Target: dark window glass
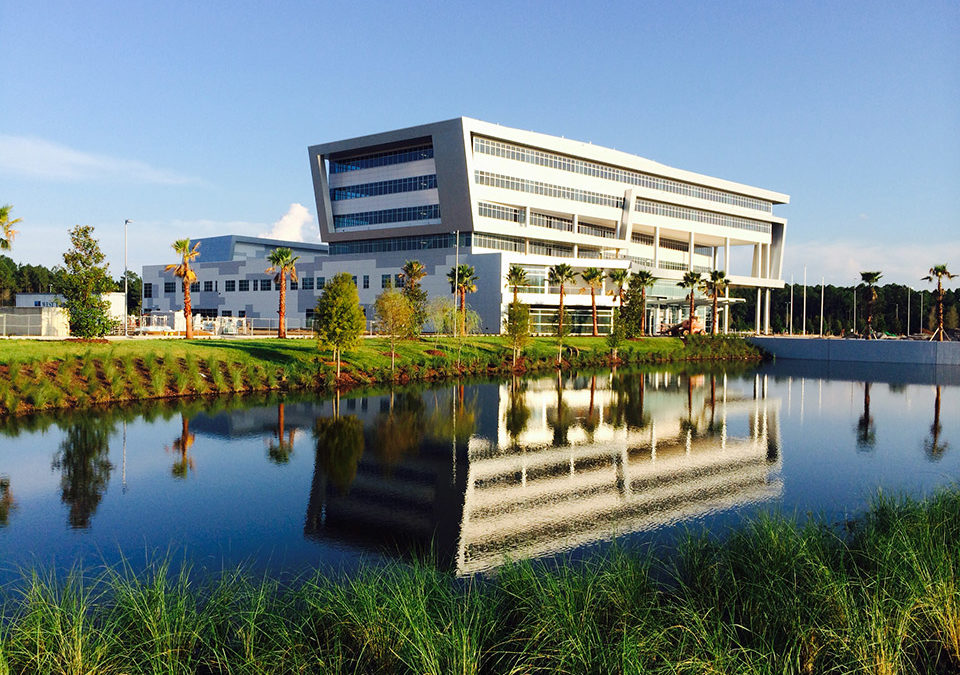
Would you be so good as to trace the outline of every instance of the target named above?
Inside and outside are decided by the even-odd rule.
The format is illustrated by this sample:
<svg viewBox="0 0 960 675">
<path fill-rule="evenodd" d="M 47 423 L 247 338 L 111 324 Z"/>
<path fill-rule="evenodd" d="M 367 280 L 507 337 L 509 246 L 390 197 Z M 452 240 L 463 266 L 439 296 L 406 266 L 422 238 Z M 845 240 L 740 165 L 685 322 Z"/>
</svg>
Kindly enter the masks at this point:
<svg viewBox="0 0 960 675">
<path fill-rule="evenodd" d="M 368 289 L 370 284 L 370 280 L 369 275 L 363 275 L 363 287 L 364 289 Z"/>
<path fill-rule="evenodd" d="M 232 317 L 232 310 L 221 310 L 221 316 L 226 317 Z"/>
<path fill-rule="evenodd" d="M 350 158 L 338 158 L 329 162 L 330 174 L 342 173 L 362 169 L 428 159 L 433 157 L 433 148 L 429 144 L 405 149 L 360 155 Z"/>
<path fill-rule="evenodd" d="M 250 290 L 250 280 L 239 280 L 239 291 L 244 292 Z"/>
<path fill-rule="evenodd" d="M 298 290 L 298 282 L 295 280 L 291 279 L 290 282 L 290 289 L 293 290 Z"/>
<path fill-rule="evenodd" d="M 334 188 L 330 190 L 331 200 L 334 201 L 407 192 L 420 190 L 433 189 L 437 188 L 437 179 L 436 174 L 381 181 Z"/>
<path fill-rule="evenodd" d="M 397 208 L 375 211 L 340 215 L 334 216 L 334 226 L 339 229 L 391 223 L 437 219 L 441 218 L 439 203 L 421 206 Z"/>
<path fill-rule="evenodd" d="M 225 280 L 225 292 L 232 292 L 236 291 L 236 280 Z"/>
<path fill-rule="evenodd" d="M 317 289 L 324 289 L 325 285 L 325 277 L 317 277 L 316 280 L 316 285 Z"/>
<path fill-rule="evenodd" d="M 198 282 L 195 282 L 191 283 L 190 288 L 191 293 L 199 292 L 200 288 L 200 283 Z"/>
<path fill-rule="evenodd" d="M 143 298 L 153 298 L 153 283 L 144 283 L 143 286 Z"/>
<path fill-rule="evenodd" d="M 314 277 L 302 277 L 300 281 L 303 290 L 314 290 Z"/>
<path fill-rule="evenodd" d="M 164 294 L 171 294 L 176 293 L 176 282 L 164 282 Z"/>
<path fill-rule="evenodd" d="M 381 288 L 388 288 L 391 283 L 391 274 L 383 274 L 381 277 Z"/>
<path fill-rule="evenodd" d="M 212 292 L 214 289 L 213 281 L 204 281 L 203 284 L 203 291 L 206 292 Z"/>
</svg>

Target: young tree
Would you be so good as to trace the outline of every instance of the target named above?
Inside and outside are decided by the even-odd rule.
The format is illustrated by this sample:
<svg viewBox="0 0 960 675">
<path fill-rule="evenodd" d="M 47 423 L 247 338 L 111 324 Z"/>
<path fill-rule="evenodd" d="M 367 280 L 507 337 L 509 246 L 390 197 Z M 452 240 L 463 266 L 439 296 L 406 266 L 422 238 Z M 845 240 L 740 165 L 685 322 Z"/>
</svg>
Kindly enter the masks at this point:
<svg viewBox="0 0 960 675">
<path fill-rule="evenodd" d="M 23 220 L 19 218 L 10 220 L 10 213 L 13 207 L 10 204 L 0 207 L 0 250 L 9 250 L 17 232 L 11 227 Z"/>
<path fill-rule="evenodd" d="M 273 282 L 279 286 L 279 304 L 278 313 L 279 319 L 277 338 L 286 338 L 285 316 L 286 310 L 286 276 L 288 272 L 292 281 L 297 281 L 296 264 L 300 256 L 294 256 L 291 248 L 281 247 L 272 251 L 268 256 L 268 260 L 272 265 L 264 271 L 268 274 L 276 273 Z"/>
<path fill-rule="evenodd" d="M 439 347 L 439 338 L 441 334 L 452 334 L 456 323 L 457 315 L 456 305 L 449 297 L 441 296 L 433 298 L 429 301 L 426 307 L 426 314 L 427 320 L 433 327 L 437 347 Z"/>
<path fill-rule="evenodd" d="M 466 310 L 466 294 L 476 292 L 477 288 L 476 283 L 478 279 L 474 267 L 466 264 L 462 264 L 457 267 L 452 268 L 448 273 L 447 277 L 451 285 L 451 291 L 459 294 L 460 298 L 460 329 L 461 335 L 465 332 Z"/>
<path fill-rule="evenodd" d="M 580 276 L 588 286 L 590 290 L 592 307 L 592 333 L 595 338 L 599 335 L 598 328 L 598 322 L 596 302 L 596 289 L 602 288 L 604 277 L 604 271 L 595 267 L 590 267 L 581 272 Z"/>
<path fill-rule="evenodd" d="M 697 290 L 701 287 L 702 283 L 701 273 L 692 271 L 688 271 L 684 275 L 681 281 L 677 283 L 677 286 L 690 289 L 689 296 L 689 301 L 690 305 L 689 312 L 689 332 L 692 333 L 694 329 L 695 309 L 695 295 Z"/>
<path fill-rule="evenodd" d="M 60 278 L 58 291 L 63 296 L 69 315 L 71 334 L 78 337 L 101 337 L 113 328 L 115 322 L 109 318 L 109 305 L 101 296 L 113 289 L 113 282 L 108 275 L 108 268 L 98 242 L 93 236 L 94 227 L 78 225 L 69 231 L 72 247 L 63 254 L 64 270 Z"/>
<path fill-rule="evenodd" d="M 516 370 L 518 359 L 523 349 L 530 341 L 530 311 L 528 306 L 515 300 L 508 307 L 505 325 L 505 330 L 508 342 L 512 350 L 512 357 L 513 369 Z"/>
<path fill-rule="evenodd" d="M 557 335 L 561 337 L 564 335 L 564 323 L 566 315 L 564 309 L 565 285 L 576 280 L 576 274 L 570 265 L 562 263 L 549 267 L 548 274 L 549 283 L 559 287 L 559 309 L 557 314 L 558 324 Z"/>
<path fill-rule="evenodd" d="M 421 280 L 426 276 L 426 267 L 417 260 L 407 260 L 403 266 L 401 272 L 403 286 L 402 291 L 413 311 L 414 319 L 410 333 L 412 337 L 420 334 L 427 319 L 427 294 L 420 284 Z"/>
<path fill-rule="evenodd" d="M 410 334 L 415 318 L 414 311 L 407 298 L 399 291 L 393 288 L 386 288 L 376 299 L 374 307 L 378 330 L 382 334 L 387 335 L 391 348 L 391 373 L 395 372 L 396 344 L 400 339 Z"/>
<path fill-rule="evenodd" d="M 647 289 L 652 287 L 656 280 L 655 276 L 650 272 L 646 270 L 642 270 L 632 274 L 630 280 L 630 288 L 639 291 L 640 297 L 639 327 L 640 335 L 646 335 L 646 297 Z"/>
<path fill-rule="evenodd" d="M 513 296 L 513 302 L 515 305 L 518 301 L 519 288 L 528 284 L 527 271 L 521 266 L 517 264 L 511 264 L 506 276 L 508 287 L 512 288 Z"/>
<path fill-rule="evenodd" d="M 557 339 L 558 349 L 558 356 L 557 361 L 558 367 L 562 362 L 563 342 L 564 338 L 570 334 L 571 330 L 569 323 L 569 315 L 565 310 L 561 309 L 556 313 L 556 322 L 554 334 Z"/>
<path fill-rule="evenodd" d="M 174 241 L 172 247 L 181 259 L 181 263 L 166 265 L 165 271 L 172 272 L 174 276 L 180 280 L 183 288 L 184 300 L 185 339 L 192 339 L 193 335 L 191 309 L 190 285 L 198 279 L 190 265 L 199 255 L 199 241 L 191 247 L 191 242 L 189 238 Z"/>
<path fill-rule="evenodd" d="M 941 265 L 936 265 L 929 270 L 929 274 L 922 279 L 931 282 L 936 278 L 937 286 L 936 296 L 937 304 L 937 318 L 938 316 L 937 328 L 933 337 L 938 337 L 939 342 L 944 340 L 944 321 L 943 302 L 944 292 L 941 280 L 945 277 L 949 280 L 959 276 L 949 272 L 945 263 Z"/>
<path fill-rule="evenodd" d="M 607 336 L 607 344 L 610 348 L 612 353 L 612 359 L 615 363 L 618 359 L 618 350 L 626 336 L 625 331 L 625 327 L 619 316 L 619 309 L 614 308 L 613 323 L 611 331 Z"/>
<path fill-rule="evenodd" d="M 350 274 L 343 272 L 337 274 L 329 280 L 318 300 L 315 313 L 315 328 L 320 344 L 331 348 L 336 362 L 336 375 L 339 381 L 341 367 L 341 355 L 343 350 L 349 349 L 358 343 L 365 327 L 365 318 L 359 304 L 358 292 Z"/>
<path fill-rule="evenodd" d="M 729 285 L 729 281 L 726 276 L 725 272 L 721 270 L 712 270 L 703 282 L 703 286 L 712 300 L 712 335 L 718 334 L 718 299 L 720 294 L 725 292 Z"/>
</svg>

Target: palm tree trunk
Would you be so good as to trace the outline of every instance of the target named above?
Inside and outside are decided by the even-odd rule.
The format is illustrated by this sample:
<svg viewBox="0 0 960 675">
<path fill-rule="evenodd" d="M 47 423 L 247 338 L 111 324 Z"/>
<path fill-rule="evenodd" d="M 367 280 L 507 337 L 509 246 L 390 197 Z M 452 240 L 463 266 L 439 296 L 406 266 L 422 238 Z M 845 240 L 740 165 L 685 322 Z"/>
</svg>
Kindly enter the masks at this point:
<svg viewBox="0 0 960 675">
<path fill-rule="evenodd" d="M 596 337 L 599 335 L 598 330 L 598 322 L 596 302 L 595 295 L 595 288 L 591 286 L 592 315 L 593 327 L 593 336 Z"/>
<path fill-rule="evenodd" d="M 716 290 L 713 292 L 712 321 L 712 334 L 715 335 L 717 334 L 718 322 L 717 312 L 718 306 L 718 293 Z"/>
<path fill-rule="evenodd" d="M 339 382 L 341 371 L 340 349 L 335 347 L 334 350 L 334 354 L 336 362 L 336 377 Z"/>
<path fill-rule="evenodd" d="M 278 313 L 279 317 L 278 330 L 278 338 L 286 338 L 285 321 L 286 303 L 285 292 L 286 290 L 285 275 L 283 268 L 281 268 L 279 274 L 280 285 L 279 294 L 279 306 Z"/>
<path fill-rule="evenodd" d="M 462 288 L 460 291 L 460 295 L 461 299 L 460 304 L 460 335 L 462 339 L 465 335 L 465 303 L 466 289 Z"/>
<path fill-rule="evenodd" d="M 189 283 L 185 282 L 184 285 L 184 307 L 185 329 L 185 339 L 192 339 L 193 335 L 192 322 L 192 314 L 190 290 Z"/>
<path fill-rule="evenodd" d="M 938 277 L 938 285 L 937 289 L 938 295 L 938 341 L 942 342 L 944 339 L 944 330 L 943 307 L 943 295 L 942 282 L 940 277 Z"/>
<path fill-rule="evenodd" d="M 695 289 L 691 287 L 690 298 L 689 327 L 689 333 L 692 334 L 694 329 L 695 303 Z"/>
<path fill-rule="evenodd" d="M 561 282 L 559 293 L 559 303 L 558 326 L 558 334 L 562 339 L 563 333 L 564 305 L 564 286 Z"/>
<path fill-rule="evenodd" d="M 641 289 L 641 322 L 640 326 L 641 330 L 641 335 L 646 335 L 646 289 L 645 287 Z M 622 305 L 622 299 L 621 301 L 621 307 Z"/>
</svg>

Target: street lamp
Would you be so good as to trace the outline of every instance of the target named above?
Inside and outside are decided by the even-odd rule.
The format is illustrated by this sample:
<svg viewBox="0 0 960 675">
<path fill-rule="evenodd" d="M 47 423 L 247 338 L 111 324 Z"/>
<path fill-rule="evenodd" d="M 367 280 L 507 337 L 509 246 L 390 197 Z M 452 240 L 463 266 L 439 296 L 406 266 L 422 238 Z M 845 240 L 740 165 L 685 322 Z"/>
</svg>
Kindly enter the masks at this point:
<svg viewBox="0 0 960 675">
<path fill-rule="evenodd" d="M 129 314 L 128 305 L 128 279 L 127 256 L 127 226 L 133 220 L 127 219 L 124 222 L 124 319 L 124 336 L 128 338 L 128 318 Z"/>
</svg>

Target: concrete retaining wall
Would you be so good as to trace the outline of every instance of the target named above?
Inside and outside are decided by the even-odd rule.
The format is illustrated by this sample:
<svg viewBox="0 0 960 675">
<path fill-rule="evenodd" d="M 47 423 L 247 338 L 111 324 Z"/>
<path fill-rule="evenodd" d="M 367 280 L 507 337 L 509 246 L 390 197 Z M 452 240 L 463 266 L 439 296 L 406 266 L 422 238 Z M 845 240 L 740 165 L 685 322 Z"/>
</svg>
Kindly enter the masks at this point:
<svg viewBox="0 0 960 675">
<path fill-rule="evenodd" d="M 780 359 L 797 359 L 804 360 L 924 364 L 934 366 L 960 366 L 960 342 L 936 342 L 905 340 L 882 340 L 834 339 L 783 337 L 752 336 L 748 340 Z"/>
</svg>

